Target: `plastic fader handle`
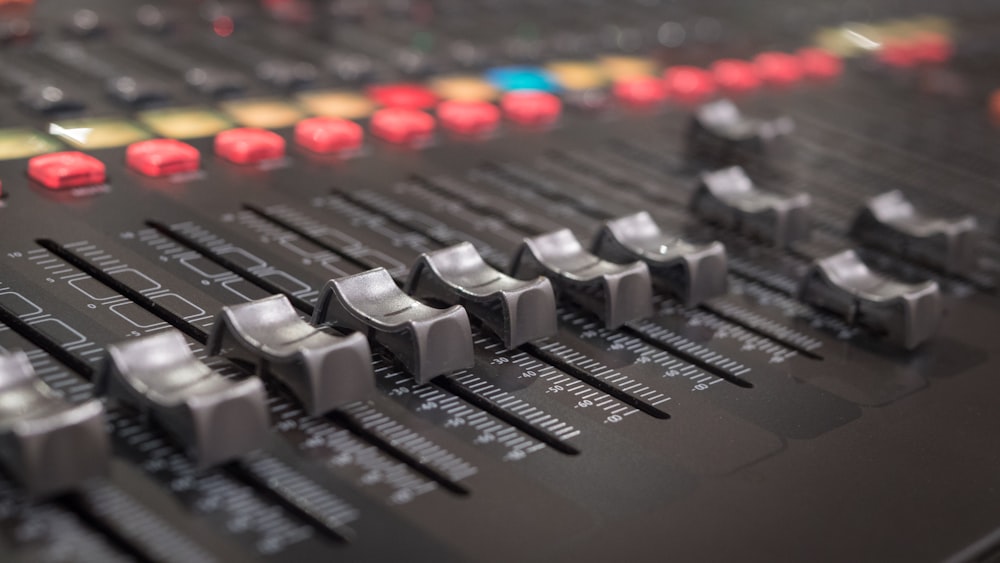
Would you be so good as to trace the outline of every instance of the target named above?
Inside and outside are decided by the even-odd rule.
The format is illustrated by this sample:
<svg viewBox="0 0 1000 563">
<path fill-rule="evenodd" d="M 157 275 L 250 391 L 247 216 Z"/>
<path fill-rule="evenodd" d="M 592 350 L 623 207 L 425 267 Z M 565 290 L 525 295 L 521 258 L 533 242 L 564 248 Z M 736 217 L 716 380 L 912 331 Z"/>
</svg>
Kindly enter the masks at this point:
<svg viewBox="0 0 1000 563">
<path fill-rule="evenodd" d="M 873 272 L 864 264 L 853 250 L 847 250 L 815 261 L 800 285 L 799 296 L 802 300 L 840 314 L 850 323 L 861 324 L 884 334 L 887 340 L 909 350 L 916 348 L 933 334 L 940 322 L 942 314 L 942 300 L 938 283 L 931 281 L 915 284 L 903 283 Z"/>
<path fill-rule="evenodd" d="M 952 218 L 931 217 L 919 213 L 910 201 L 898 190 L 892 190 L 868 200 L 855 219 L 850 230 L 851 236 L 862 243 L 932 267 L 947 273 L 964 273 L 974 268 L 980 235 L 976 219 L 971 216 Z"/>
<path fill-rule="evenodd" d="M 512 274 L 519 279 L 526 279 L 541 275 L 548 277 L 559 289 L 569 292 L 577 302 L 600 317 L 608 328 L 616 328 L 626 323 L 652 314 L 652 289 L 649 269 L 644 262 L 632 262 L 625 264 L 618 264 L 604 260 L 585 250 L 569 229 L 562 229 L 551 233 L 524 239 L 513 262 Z"/>
<path fill-rule="evenodd" d="M 434 308 L 417 301 L 398 288 L 389 273 L 382 267 L 357 274 L 330 280 L 322 290 L 314 312 L 313 323 L 318 325 L 328 323 L 336 327 L 359 331 L 387 348 L 390 352 L 418 382 L 424 383 L 441 374 L 471 367 L 474 362 L 471 328 L 468 316 L 463 307 L 457 305 L 444 309 Z"/>
<path fill-rule="evenodd" d="M 257 365 L 259 374 L 276 377 L 296 396 L 310 414 L 318 415 L 353 402 L 371 398 L 376 393 L 370 347 L 362 334 L 336 336 L 322 331 L 303 320 L 284 295 L 270 297 L 242 304 L 225 307 L 217 317 L 207 345 L 211 353 L 251 362 Z"/>
<path fill-rule="evenodd" d="M 35 374 L 26 354 L 17 352 L 11 354 L 0 354 L 0 459 L 8 471 L 32 496 L 43 496 L 67 491 L 78 487 L 89 479 L 106 474 L 110 455 L 110 449 L 106 429 L 103 404 L 96 399 L 77 404 L 71 404 L 60 397 Z"/>
<path fill-rule="evenodd" d="M 594 254 L 615 263 L 644 262 L 649 268 L 655 285 L 664 288 L 681 299 L 688 307 L 725 293 L 727 286 L 727 254 L 723 244 L 716 241 L 698 245 L 664 233 L 646 211 L 635 214 L 608 221 L 595 238 L 592 249 Z"/>
<path fill-rule="evenodd" d="M 431 299 L 451 305 L 461 305 L 502 339 L 507 348 L 514 348 L 529 341 L 554 335 L 557 331 L 556 304 L 554 291 L 548 279 L 541 277 L 525 280 L 515 279 L 489 266 L 482 258 L 471 243 L 465 242 L 450 247 L 421 255 L 413 267 L 406 285 L 406 292 L 420 299 Z"/>
<path fill-rule="evenodd" d="M 226 379 L 193 356 L 183 335 L 175 330 L 112 345 L 107 348 L 108 356 L 99 374 L 98 387 L 110 397 L 129 404 L 153 419 L 175 437 L 199 466 L 206 467 L 233 460 L 262 446 L 266 438 L 270 421 L 264 387 L 259 379 L 251 378 L 240 381 Z"/>
<path fill-rule="evenodd" d="M 810 195 L 803 193 L 788 196 L 757 189 L 741 167 L 731 167 L 720 170 L 703 173 L 698 187 L 690 202 L 690 207 L 695 214 L 709 221 L 751 237 L 758 238 L 778 246 L 784 246 L 794 241 L 806 238 L 809 233 L 809 222 L 808 211 L 811 204 Z"/>
</svg>

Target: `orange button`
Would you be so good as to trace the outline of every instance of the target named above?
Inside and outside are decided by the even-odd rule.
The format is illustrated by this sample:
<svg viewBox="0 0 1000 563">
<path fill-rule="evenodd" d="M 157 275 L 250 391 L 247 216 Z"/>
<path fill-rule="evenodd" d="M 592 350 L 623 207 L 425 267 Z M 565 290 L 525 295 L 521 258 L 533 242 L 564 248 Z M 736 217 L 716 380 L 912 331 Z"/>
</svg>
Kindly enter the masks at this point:
<svg viewBox="0 0 1000 563">
<path fill-rule="evenodd" d="M 449 100 L 439 104 L 437 108 L 437 115 L 443 127 L 457 133 L 464 135 L 482 135 L 490 133 L 497 128 L 500 117 L 500 111 L 494 104 L 483 101 L 469 101 Z"/>
<path fill-rule="evenodd" d="M 635 107 L 648 107 L 662 103 L 667 97 L 666 87 L 660 79 L 650 76 L 637 76 L 618 79 L 615 83 L 613 89 L 614 96 L 623 104 Z"/>
<path fill-rule="evenodd" d="M 711 64 L 711 72 L 716 84 L 722 89 L 730 92 L 743 93 L 751 91 L 760 87 L 761 81 L 756 73 L 753 63 L 737 59 L 721 59 Z"/>
<path fill-rule="evenodd" d="M 361 147 L 364 135 L 362 127 L 353 121 L 335 117 L 315 117 L 300 121 L 295 128 L 294 137 L 297 144 L 311 151 L 322 154 L 331 154 L 357 150 Z"/>
<path fill-rule="evenodd" d="M 765 52 L 756 56 L 753 61 L 754 66 L 758 75 L 763 82 L 776 86 L 788 86 L 798 82 L 802 79 L 803 72 L 799 59 L 791 54 L 779 52 Z"/>
<path fill-rule="evenodd" d="M 435 128 L 435 121 L 433 117 L 425 112 L 416 109 L 400 108 L 385 108 L 374 113 L 370 122 L 371 133 L 379 138 L 392 143 L 401 144 L 419 144 L 429 140 Z"/>
<path fill-rule="evenodd" d="M 273 160 L 283 157 L 285 153 L 285 140 L 279 135 L 271 131 L 255 128 L 238 128 L 221 132 L 216 135 L 214 143 L 215 153 L 222 158 L 238 164 L 254 164 L 267 160 Z"/>
<path fill-rule="evenodd" d="M 395 107 L 413 109 L 429 109 L 437 103 L 437 95 L 429 89 L 418 84 L 400 83 L 394 84 L 371 86 L 368 90 L 368 95 L 379 104 L 388 108 Z"/>
<path fill-rule="evenodd" d="M 561 114 L 562 102 L 557 96 L 546 92 L 526 90 L 519 90 L 506 93 L 501 100 L 501 106 L 507 119 L 522 125 L 539 126 L 549 125 L 555 122 Z"/>
<path fill-rule="evenodd" d="M 990 110 L 992 117 L 995 121 L 995 122 L 1000 123 L 1000 89 L 996 89 L 992 94 L 990 100 Z"/>
<path fill-rule="evenodd" d="M 30 178 L 50 189 L 56 190 L 100 184 L 106 181 L 106 172 L 105 165 L 99 160 L 89 155 L 76 151 L 67 151 L 42 155 L 31 158 L 28 162 L 28 174 Z"/>
<path fill-rule="evenodd" d="M 826 50 L 817 48 L 803 48 L 798 51 L 797 54 L 803 73 L 809 78 L 821 80 L 828 80 L 839 76 L 843 70 L 843 63 L 840 58 Z"/>
<path fill-rule="evenodd" d="M 675 66 L 667 69 L 664 73 L 663 78 L 669 95 L 674 97 L 683 102 L 690 103 L 702 101 L 713 95 L 716 90 L 716 85 L 712 76 L 708 71 L 693 66 Z"/>
<path fill-rule="evenodd" d="M 191 145 L 174 139 L 153 139 L 142 141 L 129 145 L 126 151 L 126 163 L 128 167 L 142 174 L 153 177 L 160 177 L 197 170 L 200 166 L 200 151 Z"/>
</svg>

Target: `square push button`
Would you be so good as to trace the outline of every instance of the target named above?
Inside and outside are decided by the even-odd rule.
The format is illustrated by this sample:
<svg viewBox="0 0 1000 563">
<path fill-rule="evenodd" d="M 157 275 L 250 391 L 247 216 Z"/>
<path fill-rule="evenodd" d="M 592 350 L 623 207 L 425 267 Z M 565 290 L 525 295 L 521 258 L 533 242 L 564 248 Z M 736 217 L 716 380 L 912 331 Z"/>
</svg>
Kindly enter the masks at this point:
<svg viewBox="0 0 1000 563">
<path fill-rule="evenodd" d="M 281 158 L 285 155 L 285 140 L 277 133 L 263 129 L 253 128 L 238 128 L 224 131 L 216 135 L 214 145 L 215 153 L 222 158 L 238 164 L 255 164 L 268 160 L 273 160 Z"/>
<path fill-rule="evenodd" d="M 315 117 L 300 121 L 296 126 L 294 134 L 297 144 L 313 152 L 320 154 L 332 154 L 358 150 L 362 144 L 364 133 L 360 125 L 351 121 L 335 117 Z"/>
<path fill-rule="evenodd" d="M 189 144 L 173 139 L 153 139 L 131 144 L 126 150 L 126 163 L 130 169 L 150 177 L 161 177 L 198 170 L 200 164 L 200 151 Z"/>
<path fill-rule="evenodd" d="M 105 165 L 99 160 L 89 155 L 76 151 L 66 151 L 32 157 L 28 162 L 28 173 L 29 177 L 49 189 L 58 190 L 100 184 L 106 181 L 106 172 Z"/>
</svg>

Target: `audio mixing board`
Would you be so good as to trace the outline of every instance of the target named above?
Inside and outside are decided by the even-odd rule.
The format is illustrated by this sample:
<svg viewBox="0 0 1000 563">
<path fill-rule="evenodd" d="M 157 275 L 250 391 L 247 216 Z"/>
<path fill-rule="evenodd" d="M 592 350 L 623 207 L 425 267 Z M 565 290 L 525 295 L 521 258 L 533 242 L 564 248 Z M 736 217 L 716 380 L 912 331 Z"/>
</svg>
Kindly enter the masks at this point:
<svg viewBox="0 0 1000 563">
<path fill-rule="evenodd" d="M 4 561 L 933 561 L 1000 561 L 1000 100 L 1000 5 L 992 0 L 767 1 L 717 0 L 266 0 L 258 1 L 0 0 L 0 558 Z"/>
</svg>

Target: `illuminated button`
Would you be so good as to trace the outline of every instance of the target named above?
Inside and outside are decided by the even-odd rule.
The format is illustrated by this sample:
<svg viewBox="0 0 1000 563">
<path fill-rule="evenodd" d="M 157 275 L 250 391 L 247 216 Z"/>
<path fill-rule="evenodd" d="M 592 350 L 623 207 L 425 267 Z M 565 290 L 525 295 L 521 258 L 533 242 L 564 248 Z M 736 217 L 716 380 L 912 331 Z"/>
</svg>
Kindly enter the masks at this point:
<svg viewBox="0 0 1000 563">
<path fill-rule="evenodd" d="M 126 149 L 126 162 L 128 167 L 142 174 L 153 177 L 160 177 L 197 170 L 200 165 L 200 152 L 194 147 L 186 143 L 173 139 L 153 139 L 132 144 Z"/>
<path fill-rule="evenodd" d="M 124 146 L 136 142 L 151 138 L 150 134 L 142 128 L 128 120 L 109 118 L 98 118 L 94 119 L 82 119 L 61 121 L 57 123 L 49 123 L 48 132 L 57 137 L 78 148 L 95 149 Z"/>
<path fill-rule="evenodd" d="M 347 119 L 359 119 L 369 117 L 375 109 L 375 104 L 371 99 L 359 93 L 346 91 L 313 91 L 300 93 L 296 99 L 309 113 L 319 116 L 336 117 Z"/>
<path fill-rule="evenodd" d="M 221 132 L 215 138 L 214 146 L 216 154 L 225 159 L 238 164 L 254 164 L 262 161 L 277 159 L 283 157 L 285 153 L 285 141 L 281 136 L 268 130 L 252 128 L 239 128 Z"/>
<path fill-rule="evenodd" d="M 297 144 L 313 152 L 323 154 L 330 154 L 358 150 L 361 146 L 364 133 L 360 125 L 351 121 L 335 117 L 316 117 L 303 120 L 296 125 L 294 135 Z"/>
<path fill-rule="evenodd" d="M 673 96 L 683 102 L 689 103 L 701 101 L 713 95 L 716 90 L 716 85 L 712 76 L 708 71 L 696 67 L 686 66 L 677 66 L 666 69 L 663 78 L 669 95 Z"/>
<path fill-rule="evenodd" d="M 303 113 L 295 106 L 281 100 L 269 99 L 256 99 L 252 100 L 241 100 L 222 103 L 220 108 L 240 124 L 247 127 L 268 128 L 276 128 L 292 126 L 304 117 Z"/>
<path fill-rule="evenodd" d="M 392 84 L 388 85 L 371 86 L 368 90 L 369 95 L 379 104 L 388 108 L 427 109 L 433 107 L 437 101 L 437 97 L 434 92 L 418 84 Z"/>
<path fill-rule="evenodd" d="M 526 66 L 514 66 L 510 67 L 500 67 L 491 69 L 486 72 L 486 79 L 497 88 L 503 91 L 510 91 L 529 90 L 545 92 L 555 92 L 559 91 L 559 85 L 553 76 L 541 68 Z"/>
<path fill-rule="evenodd" d="M 522 125 L 541 126 L 548 125 L 556 121 L 561 113 L 562 104 L 559 98 L 547 92 L 531 91 L 516 91 L 505 94 L 501 101 L 501 106 L 507 119 Z"/>
<path fill-rule="evenodd" d="M 802 70 L 805 76 L 813 79 L 826 80 L 834 78 L 840 75 L 843 70 L 843 64 L 840 58 L 830 52 L 823 49 L 815 48 L 806 48 L 798 50 L 797 54 Z"/>
<path fill-rule="evenodd" d="M 5 160 L 29 157 L 56 151 L 64 147 L 63 145 L 51 137 L 29 129 L 5 129 L 0 131 L 0 160 Z"/>
<path fill-rule="evenodd" d="M 621 102 L 627 105 L 637 107 L 646 107 L 659 104 L 665 100 L 667 96 L 666 87 L 660 79 L 649 76 L 637 76 L 617 80 L 613 88 L 614 96 Z"/>
<path fill-rule="evenodd" d="M 50 189 L 56 190 L 100 184 L 106 180 L 106 174 L 105 165 L 96 158 L 78 151 L 67 151 L 33 157 L 28 162 L 28 174 L 30 178 Z"/>
<path fill-rule="evenodd" d="M 779 52 L 766 52 L 758 55 L 754 58 L 753 63 L 758 75 L 764 83 L 776 86 L 787 86 L 798 82 L 802 79 L 803 71 L 799 59 L 793 55 Z"/>
<path fill-rule="evenodd" d="M 990 100 L 990 112 L 994 120 L 998 123 L 1000 123 L 1000 89 L 993 91 Z"/>
<path fill-rule="evenodd" d="M 599 63 L 607 76 L 614 80 L 644 76 L 653 76 L 657 74 L 657 70 L 656 63 L 650 59 L 635 57 L 610 55 L 599 58 Z"/>
<path fill-rule="evenodd" d="M 435 121 L 432 116 L 420 110 L 404 108 L 388 108 L 377 111 L 373 116 L 370 123 L 371 131 L 376 137 L 392 143 L 403 144 L 418 144 L 429 140 L 435 128 Z"/>
<path fill-rule="evenodd" d="M 496 106 L 488 102 L 480 101 L 457 101 L 453 100 L 440 103 L 437 109 L 437 115 L 443 127 L 460 134 L 467 135 L 481 135 L 489 133 L 496 129 L 500 118 L 500 111 Z"/>
<path fill-rule="evenodd" d="M 188 107 L 190 108 L 174 108 L 146 111 L 137 115 L 139 121 L 160 135 L 166 137 L 186 139 L 212 136 L 233 126 L 232 122 L 220 114 L 208 108 Z"/>
<path fill-rule="evenodd" d="M 431 89 L 441 98 L 447 100 L 474 101 L 491 101 L 496 99 L 498 95 L 497 89 L 490 83 L 477 76 L 469 76 L 459 75 L 457 76 L 446 76 L 433 79 L 430 84 Z"/>
<path fill-rule="evenodd" d="M 546 69 L 561 87 L 566 90 L 591 90 L 601 88 L 607 85 L 608 79 L 602 68 L 594 63 L 574 61 L 554 61 L 546 65 Z"/>
<path fill-rule="evenodd" d="M 721 59 L 711 65 L 712 76 L 719 87 L 724 90 L 736 93 L 745 93 L 756 89 L 760 87 L 761 82 L 755 71 L 754 65 L 746 61 L 735 59 Z"/>
</svg>

